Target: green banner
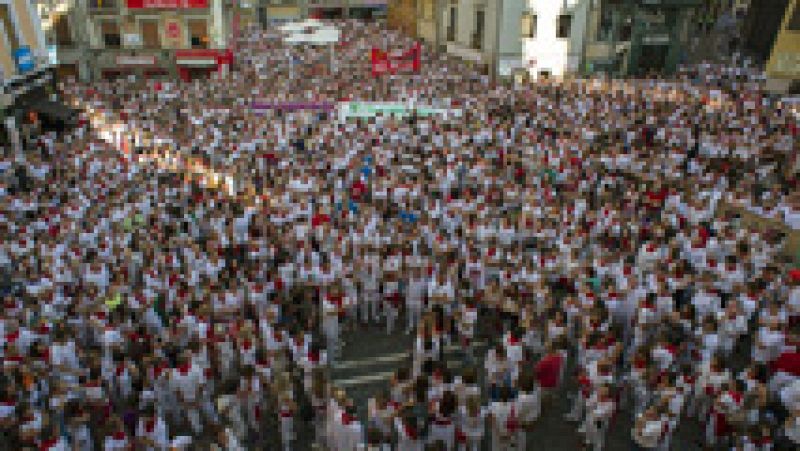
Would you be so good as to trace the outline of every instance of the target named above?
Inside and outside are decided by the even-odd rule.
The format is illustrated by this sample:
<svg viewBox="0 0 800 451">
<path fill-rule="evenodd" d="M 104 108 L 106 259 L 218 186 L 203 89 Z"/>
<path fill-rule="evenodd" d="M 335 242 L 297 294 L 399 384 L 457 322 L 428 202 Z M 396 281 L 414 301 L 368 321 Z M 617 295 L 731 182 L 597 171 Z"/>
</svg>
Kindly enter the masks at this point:
<svg viewBox="0 0 800 451">
<path fill-rule="evenodd" d="M 414 113 L 418 116 L 427 116 L 440 115 L 446 117 L 450 115 L 459 116 L 461 111 L 456 109 L 436 108 L 428 106 L 412 106 L 411 104 L 402 102 L 343 102 L 339 104 L 340 117 L 343 121 L 352 118 L 369 118 L 381 115 L 383 116 L 406 117 Z"/>
</svg>

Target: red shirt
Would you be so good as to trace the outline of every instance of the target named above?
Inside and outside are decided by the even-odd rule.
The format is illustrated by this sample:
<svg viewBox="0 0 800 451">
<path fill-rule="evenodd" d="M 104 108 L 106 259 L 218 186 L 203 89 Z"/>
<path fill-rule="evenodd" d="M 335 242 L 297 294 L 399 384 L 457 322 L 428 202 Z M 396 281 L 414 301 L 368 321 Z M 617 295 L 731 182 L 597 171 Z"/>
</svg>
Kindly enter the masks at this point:
<svg viewBox="0 0 800 451">
<path fill-rule="evenodd" d="M 796 352 L 787 352 L 780 355 L 772 364 L 772 368 L 774 372 L 782 371 L 796 376 L 800 376 L 800 353 Z"/>
<path fill-rule="evenodd" d="M 355 199 L 360 199 L 362 195 L 366 190 L 366 186 L 362 181 L 358 180 L 352 184 L 352 197 Z"/>
<path fill-rule="evenodd" d="M 557 386 L 563 359 L 560 354 L 554 353 L 546 356 L 536 365 L 535 370 L 536 376 L 539 383 L 543 388 L 554 388 Z"/>
<path fill-rule="evenodd" d="M 326 223 L 330 222 L 330 218 L 329 215 L 325 214 L 317 214 L 312 217 L 312 227 L 317 227 L 324 223 Z"/>
</svg>

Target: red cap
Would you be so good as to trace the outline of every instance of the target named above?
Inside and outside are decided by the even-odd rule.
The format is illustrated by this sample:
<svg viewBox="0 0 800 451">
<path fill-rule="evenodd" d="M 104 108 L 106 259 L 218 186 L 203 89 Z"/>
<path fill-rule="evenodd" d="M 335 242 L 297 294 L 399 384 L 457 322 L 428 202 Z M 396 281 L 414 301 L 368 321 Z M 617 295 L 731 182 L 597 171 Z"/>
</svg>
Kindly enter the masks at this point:
<svg viewBox="0 0 800 451">
<path fill-rule="evenodd" d="M 791 281 L 796 282 L 800 282 L 800 268 L 796 268 L 791 270 L 790 270 L 788 274 Z"/>
</svg>

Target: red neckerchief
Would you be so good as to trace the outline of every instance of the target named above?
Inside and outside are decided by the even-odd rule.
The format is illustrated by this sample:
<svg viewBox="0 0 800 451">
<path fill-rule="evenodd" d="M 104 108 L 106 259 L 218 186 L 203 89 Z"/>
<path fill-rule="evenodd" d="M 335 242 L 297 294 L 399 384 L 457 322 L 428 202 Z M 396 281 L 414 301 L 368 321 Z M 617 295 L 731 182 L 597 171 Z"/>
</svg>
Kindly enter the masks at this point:
<svg viewBox="0 0 800 451">
<path fill-rule="evenodd" d="M 403 429 L 406 436 L 411 440 L 416 440 L 418 439 L 418 435 L 416 429 L 407 422 L 403 422 Z"/>
<path fill-rule="evenodd" d="M 40 446 L 39 448 L 41 451 L 45 451 L 50 449 L 54 447 L 58 442 L 58 438 L 51 438 L 51 439 L 43 441 Z"/>
<path fill-rule="evenodd" d="M 180 374 L 184 375 L 188 374 L 188 373 L 191 368 L 191 363 L 187 364 L 186 364 L 178 366 L 178 371 L 179 369 Z"/>
<path fill-rule="evenodd" d="M 9 343 L 14 343 L 18 339 L 20 335 L 20 331 L 18 330 L 12 333 L 6 334 L 6 341 Z"/>
</svg>

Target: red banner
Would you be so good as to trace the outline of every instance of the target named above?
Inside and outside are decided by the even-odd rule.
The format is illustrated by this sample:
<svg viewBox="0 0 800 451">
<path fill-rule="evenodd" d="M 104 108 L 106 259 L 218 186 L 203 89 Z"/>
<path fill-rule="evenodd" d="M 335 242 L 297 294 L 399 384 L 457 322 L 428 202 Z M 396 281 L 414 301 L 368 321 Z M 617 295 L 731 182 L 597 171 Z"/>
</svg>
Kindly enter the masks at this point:
<svg viewBox="0 0 800 451">
<path fill-rule="evenodd" d="M 128 9 L 159 9 L 202 8 L 208 8 L 209 4 L 209 0 L 126 0 Z"/>
<path fill-rule="evenodd" d="M 371 53 L 372 71 L 372 75 L 376 77 L 381 74 L 390 73 L 394 74 L 400 71 L 406 71 L 419 72 L 421 64 L 421 47 L 419 43 L 415 43 L 410 49 L 400 52 L 394 52 L 390 53 L 377 48 L 373 48 Z"/>
</svg>

